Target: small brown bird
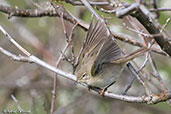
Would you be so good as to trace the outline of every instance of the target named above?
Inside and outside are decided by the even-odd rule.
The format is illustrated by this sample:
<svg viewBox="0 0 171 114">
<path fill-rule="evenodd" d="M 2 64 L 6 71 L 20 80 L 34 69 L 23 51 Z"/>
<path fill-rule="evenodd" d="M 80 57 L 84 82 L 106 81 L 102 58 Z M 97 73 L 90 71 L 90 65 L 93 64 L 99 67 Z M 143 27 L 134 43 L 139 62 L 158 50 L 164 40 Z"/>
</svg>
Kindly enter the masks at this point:
<svg viewBox="0 0 171 114">
<path fill-rule="evenodd" d="M 93 19 L 92 21 L 89 28 L 88 33 L 83 46 L 83 51 L 82 53 L 83 57 L 81 61 L 81 65 L 80 68 L 77 73 L 77 80 L 78 82 L 87 84 L 90 87 L 95 87 L 103 89 L 101 94 L 104 94 L 104 91 L 111 85 L 115 82 L 117 77 L 120 76 L 120 75 L 124 68 L 124 65 L 131 59 L 136 58 L 134 57 L 126 57 L 130 59 L 129 60 L 121 59 L 124 55 L 124 54 L 117 44 L 116 40 L 115 39 L 110 32 L 103 20 L 99 20 L 95 25 Z M 118 61 L 119 59 L 119 63 Z"/>
</svg>

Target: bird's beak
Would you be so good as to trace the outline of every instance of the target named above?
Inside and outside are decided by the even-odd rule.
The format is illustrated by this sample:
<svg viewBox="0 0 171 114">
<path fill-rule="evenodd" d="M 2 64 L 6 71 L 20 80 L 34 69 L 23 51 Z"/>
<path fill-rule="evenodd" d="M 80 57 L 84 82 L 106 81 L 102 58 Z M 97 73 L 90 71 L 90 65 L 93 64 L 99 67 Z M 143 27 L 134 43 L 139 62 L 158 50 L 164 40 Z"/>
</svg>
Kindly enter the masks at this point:
<svg viewBox="0 0 171 114">
<path fill-rule="evenodd" d="M 75 84 L 78 85 L 76 84 L 80 83 L 80 81 L 77 77 L 77 79 L 74 84 Z"/>
<path fill-rule="evenodd" d="M 76 80 L 77 83 L 81 83 L 81 80 L 79 79 Z"/>
</svg>

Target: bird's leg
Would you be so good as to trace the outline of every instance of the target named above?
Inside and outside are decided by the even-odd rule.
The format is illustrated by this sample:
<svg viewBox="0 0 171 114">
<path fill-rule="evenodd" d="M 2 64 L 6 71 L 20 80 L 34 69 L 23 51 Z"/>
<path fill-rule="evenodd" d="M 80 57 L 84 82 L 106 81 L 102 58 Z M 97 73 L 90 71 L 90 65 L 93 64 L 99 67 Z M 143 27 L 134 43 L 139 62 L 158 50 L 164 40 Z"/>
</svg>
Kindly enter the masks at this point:
<svg viewBox="0 0 171 114">
<path fill-rule="evenodd" d="M 91 86 L 88 86 L 88 91 L 89 91 L 93 88 Z"/>
<path fill-rule="evenodd" d="M 111 83 L 111 84 L 104 88 L 100 91 L 100 96 L 101 94 L 104 98 L 104 94 L 106 90 L 107 92 L 107 89 L 115 83 L 115 81 Z"/>
</svg>

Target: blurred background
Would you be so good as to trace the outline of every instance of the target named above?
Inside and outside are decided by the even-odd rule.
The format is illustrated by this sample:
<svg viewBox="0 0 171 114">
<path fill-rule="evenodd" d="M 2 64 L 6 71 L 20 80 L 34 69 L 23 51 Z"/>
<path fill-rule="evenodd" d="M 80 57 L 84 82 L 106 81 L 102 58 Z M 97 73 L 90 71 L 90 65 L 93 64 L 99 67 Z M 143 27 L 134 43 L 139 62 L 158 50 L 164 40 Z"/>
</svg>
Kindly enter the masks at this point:
<svg viewBox="0 0 171 114">
<path fill-rule="evenodd" d="M 55 74 L 35 64 L 25 63 L 13 61 L 8 57 L 0 53 L 0 112 L 6 109 L 16 110 L 18 109 L 16 104 L 11 97 L 11 93 L 15 96 L 24 111 L 30 110 L 32 114 L 47 114 L 50 110 L 53 86 L 53 78 Z M 92 94 L 86 90 L 81 88 L 72 81 L 59 76 L 57 78 L 57 90 L 55 110 L 55 114 L 111 114 L 115 113 L 120 114 L 162 114 L 170 114 L 171 108 L 166 102 L 150 105 L 138 103 L 130 103 L 113 99 L 107 98 Z M 50 64 L 55 66 L 57 60 L 66 44 L 66 36 L 65 36 L 61 20 L 59 17 L 43 17 L 33 18 L 13 17 L 9 19 L 7 15 L 1 12 L 0 13 L 0 23 L 15 40 L 19 43 L 27 50 L 34 55 Z M 159 72 L 166 86 L 171 89 L 171 62 L 170 58 L 159 54 L 153 53 L 153 57 L 156 63 Z M 22 9 L 35 9 L 36 7 L 33 3 L 33 1 L 43 7 L 43 5 L 49 0 L 0 0 L 0 5 L 5 5 Z M 105 17 L 112 17 L 109 20 L 109 26 L 112 31 L 124 33 L 134 37 L 134 40 L 140 41 L 137 34 L 125 29 L 123 25 L 123 20 L 117 18 L 112 14 L 107 14 L 97 11 L 101 15 Z M 76 17 L 90 24 L 91 14 L 85 7 L 68 4 L 64 2 L 58 2 L 61 4 L 71 13 Z M 124 90 L 130 81 L 131 76 L 126 69 L 116 83 L 109 90 L 115 93 L 121 94 Z M 81 47 L 84 39 L 86 35 L 86 31 L 79 27 L 77 27 L 73 32 L 73 43 L 75 56 L 78 55 L 79 50 Z M 24 55 L 20 51 L 7 40 L 4 35 L 0 32 L 0 46 L 9 51 L 17 55 Z M 132 95 L 139 96 L 144 95 L 144 90 L 137 80 L 134 83 L 132 88 L 128 91 L 128 95 Z M 129 53 L 136 49 L 136 47 L 118 40 L 119 44 L 126 53 Z M 160 12 L 160 18 L 158 19 L 161 25 L 165 24 L 166 20 L 171 16 L 171 11 L 166 11 L 164 12 Z M 72 65 L 68 62 L 64 60 L 60 64 L 59 68 L 67 72 L 72 72 Z M 159 8 L 171 8 L 171 1 L 167 0 L 156 0 Z M 67 34 L 69 35 L 74 25 L 67 21 L 64 21 Z M 144 60 L 144 56 L 135 60 L 140 66 Z M 69 48 L 65 54 L 68 58 L 72 58 L 71 52 Z M 171 22 L 166 27 L 167 31 L 171 31 Z M 121 0 L 124 2 L 131 3 L 135 2 L 132 0 Z M 146 69 L 151 70 L 151 68 L 147 65 Z M 158 92 L 154 88 L 153 92 Z M 157 80 L 153 80 L 157 83 Z M 145 1 L 150 2 L 150 0 Z"/>
</svg>

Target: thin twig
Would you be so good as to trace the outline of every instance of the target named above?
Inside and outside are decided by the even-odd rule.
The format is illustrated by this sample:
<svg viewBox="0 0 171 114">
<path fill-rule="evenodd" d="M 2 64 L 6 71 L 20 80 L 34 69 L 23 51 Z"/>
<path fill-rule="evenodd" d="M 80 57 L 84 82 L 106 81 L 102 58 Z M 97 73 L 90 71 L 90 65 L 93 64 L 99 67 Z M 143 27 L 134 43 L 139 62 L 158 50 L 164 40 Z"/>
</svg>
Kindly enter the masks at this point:
<svg viewBox="0 0 171 114">
<path fill-rule="evenodd" d="M 139 8 L 140 9 L 131 14 L 133 16 L 147 29 L 150 34 L 156 34 L 160 33 L 160 32 L 159 28 L 157 28 L 153 21 L 153 17 L 151 17 L 151 13 L 144 7 L 146 6 L 140 5 Z M 171 45 L 165 38 L 164 40 L 164 36 L 162 34 L 158 36 L 154 36 L 155 41 L 156 41 L 162 50 L 166 52 L 170 57 L 171 55 Z"/>
<path fill-rule="evenodd" d="M 23 15 L 26 17 L 34 17 L 51 16 L 60 16 L 59 14 L 63 13 L 64 15 L 64 19 L 74 24 L 77 23 L 78 23 L 78 27 L 79 26 L 86 30 L 88 29 L 88 24 L 79 19 L 78 19 L 66 11 L 62 6 L 58 6 L 56 9 L 57 13 L 50 10 L 46 10 L 42 12 L 38 13 L 34 12 L 34 10 L 27 10 L 29 9 L 23 10 L 12 8 L 8 6 L 6 6 L 0 5 L 0 11 L 7 14 L 13 13 L 12 17 L 13 16 L 16 16 L 23 17 Z M 134 38 L 129 37 L 131 36 L 125 35 L 120 33 L 112 32 L 115 37 L 115 38 L 130 44 L 136 46 L 141 47 L 144 45 L 139 42 L 132 40 L 130 40 Z M 163 52 L 156 49 L 152 49 L 153 52 L 164 55 L 165 56 L 167 56 L 167 54 Z M 48 12 L 50 13 L 45 13 Z"/>
<path fill-rule="evenodd" d="M 156 1 L 157 0 L 151 0 L 151 4 L 152 4 L 154 9 L 157 9 L 155 10 L 156 16 L 157 20 L 160 16 L 160 14 L 158 10 L 157 11 L 158 7 Z"/>
<path fill-rule="evenodd" d="M 106 91 L 104 94 L 104 96 L 108 97 L 122 100 L 130 102 L 148 103 L 154 104 L 160 102 L 165 101 L 169 99 L 171 99 L 171 92 L 165 92 L 158 95 L 154 94 L 150 95 L 152 96 L 135 97 L 133 96 L 119 95 Z M 58 74 L 63 77 L 67 78 L 73 81 L 76 81 L 76 76 L 71 74 L 55 68 L 55 67 L 52 66 L 43 61 L 32 55 L 27 58 L 29 59 L 34 62 L 34 63 L 39 65 L 45 68 Z M 85 87 L 88 88 L 87 85 L 83 84 L 78 84 L 80 85 L 85 88 Z M 98 91 L 90 91 L 96 94 L 98 94 Z M 1 52 L 2 47 L 1 46 L 0 51 L 1 53 L 2 51 Z M 10 55 L 11 55 L 15 55 L 11 53 Z M 16 42 L 15 39 L 14 41 Z M 9 51 L 8 53 L 10 53 Z M 11 57 L 13 56 L 9 56 Z"/>
<path fill-rule="evenodd" d="M 98 2 L 90 1 L 89 4 L 93 5 L 102 6 L 106 6 L 110 4 L 107 2 L 102 2 L 104 1 L 100 2 L 101 1 Z M 79 1 L 69 0 L 65 0 L 66 3 L 69 3 L 73 5 L 85 5 Z"/>
<path fill-rule="evenodd" d="M 151 55 L 150 54 L 149 59 L 150 63 L 152 67 L 153 71 L 155 75 L 156 76 L 152 75 L 153 76 L 158 79 L 159 82 L 161 87 L 162 87 L 163 91 L 167 91 L 168 90 L 165 86 L 161 77 L 157 69 L 157 67 Z"/>
<path fill-rule="evenodd" d="M 23 110 L 20 105 L 18 101 L 12 93 L 11 96 L 11 97 L 15 103 L 16 103 L 19 110 L 19 111 L 23 111 Z"/>
<path fill-rule="evenodd" d="M 74 54 L 74 46 L 72 45 L 72 41 L 73 39 L 72 38 L 73 32 L 77 26 L 77 24 L 76 24 L 72 27 L 71 32 L 69 37 L 69 41 L 68 42 L 70 45 L 72 57 L 71 64 L 73 68 L 73 74 L 75 74 L 75 69 L 76 71 L 77 66 L 75 66 L 75 58 L 76 58 Z"/>
<path fill-rule="evenodd" d="M 81 1 L 85 6 L 86 7 L 87 7 L 92 14 L 99 20 L 102 18 L 97 14 L 97 13 L 91 6 L 87 0 L 81 0 Z"/>
<path fill-rule="evenodd" d="M 51 112 L 50 110 L 51 114 L 55 113 L 54 112 L 55 106 L 56 92 L 57 80 L 57 75 L 58 77 L 57 73 L 54 77 L 53 87 L 52 94 L 51 108 Z M 63 55 L 61 54 L 56 63 L 56 68 L 58 68 L 61 60 L 62 60 Z M 65 52 L 69 46 L 69 44 L 67 43 L 62 52 L 65 53 Z"/>
<path fill-rule="evenodd" d="M 135 75 L 144 88 L 146 93 L 146 95 L 150 96 L 152 93 L 148 86 L 147 87 L 147 83 L 143 80 L 142 76 L 141 78 L 137 71 L 133 68 L 132 67 L 134 66 L 129 66 L 128 68 L 133 74 L 134 75 Z M 128 62 L 127 66 L 130 65 Z"/>
<path fill-rule="evenodd" d="M 133 29 L 127 26 L 124 25 L 126 24 L 122 24 L 126 27 L 126 29 L 141 35 L 146 38 L 151 38 L 159 36 L 163 35 L 161 33 L 155 34 L 148 34 L 135 29 Z"/>
<path fill-rule="evenodd" d="M 146 53 L 145 60 L 144 62 L 138 71 L 139 74 L 143 69 L 144 69 L 146 65 L 149 60 L 148 58 L 149 54 L 150 53 Z"/>
<path fill-rule="evenodd" d="M 4 52 L 8 52 L 8 53 L 7 57 L 8 56 L 17 61 L 23 60 L 22 61 L 22 62 L 26 62 L 35 63 L 46 68 L 59 74 L 69 79 L 74 80 L 76 81 L 76 77 L 73 75 L 69 73 L 64 72 L 61 70 L 57 69 L 54 67 L 50 65 L 39 59 L 33 55 L 32 55 L 20 45 L 5 31 L 5 28 L 4 30 L 0 24 L 0 29 L 7 38 L 8 40 L 9 38 L 9 41 L 21 51 L 25 54 L 27 55 L 27 57 L 25 56 L 20 56 L 22 55 L 17 56 L 7 51 Z M 2 53 L 2 50 L 4 50 L 1 46 L 0 50 Z"/>
<path fill-rule="evenodd" d="M 144 47 L 144 43 L 143 45 L 142 43 L 132 39 L 136 39 L 134 38 L 133 38 L 130 36 L 126 34 L 119 33 L 112 31 L 112 33 L 115 38 L 124 42 L 127 42 L 129 44 L 140 47 Z M 158 49 L 153 48 L 151 49 L 152 51 L 153 52 L 163 55 L 167 56 L 167 54 L 163 52 Z"/>
<path fill-rule="evenodd" d="M 63 13 L 64 15 L 64 19 L 74 24 L 77 23 L 79 24 L 77 25 L 83 28 L 83 29 L 87 29 L 88 27 L 87 23 L 86 23 L 83 21 L 79 19 L 78 19 L 75 17 L 64 8 L 63 6 L 59 5 L 55 5 L 55 10 L 52 6 L 51 8 L 51 5 L 47 4 L 48 5 L 43 7 L 45 8 L 40 9 L 36 8 L 38 9 L 25 9 L 25 10 L 14 8 L 8 6 L 0 5 L 0 12 L 2 12 L 6 14 L 8 14 L 8 18 L 12 18 L 14 16 L 21 17 L 34 18 L 32 17 L 37 18 L 39 18 L 44 16 L 55 17 L 60 17 L 60 14 Z M 50 9 L 48 8 L 45 7 L 50 7 Z"/>
<path fill-rule="evenodd" d="M 156 9 L 152 8 L 148 10 L 152 12 L 159 11 L 171 11 L 171 8 L 158 8 Z"/>
<path fill-rule="evenodd" d="M 76 28 L 77 24 L 74 25 L 69 36 L 70 37 L 68 37 L 65 26 L 63 20 L 63 13 L 61 16 L 61 19 L 63 27 L 64 33 L 67 39 L 67 43 L 64 48 L 58 59 L 56 63 L 56 68 L 58 68 L 63 57 L 63 55 L 66 51 L 70 45 L 72 39 L 72 35 L 75 28 Z M 54 114 L 55 105 L 56 93 L 57 79 L 58 74 L 57 73 L 54 77 L 54 82 L 52 94 L 53 94 L 52 98 L 51 107 L 51 112 L 50 110 L 51 114 Z"/>
<path fill-rule="evenodd" d="M 31 54 L 27 51 L 14 40 L 5 30 L 5 28 L 4 30 L 0 24 L 0 31 L 4 32 L 3 33 L 11 43 L 12 43 L 22 52 L 26 55 L 29 56 L 31 56 Z"/>
<path fill-rule="evenodd" d="M 143 67 L 144 69 L 146 65 L 149 60 L 149 56 L 151 51 L 151 48 L 154 43 L 154 39 L 153 42 L 150 44 L 149 45 L 148 44 L 145 39 L 145 45 L 147 45 L 149 46 L 148 47 L 149 51 L 146 53 L 145 60 L 143 64 L 138 71 L 139 74 L 143 69 Z"/>
<path fill-rule="evenodd" d="M 34 6 L 37 6 L 35 7 L 40 8 L 40 5 L 33 0 L 30 0 Z"/>
<path fill-rule="evenodd" d="M 122 94 L 122 95 L 126 95 L 128 91 L 132 86 L 133 83 L 136 78 L 137 77 L 133 75 L 131 80 L 129 84 L 128 84 L 126 88 Z"/>
<path fill-rule="evenodd" d="M 171 17 L 167 19 L 164 25 L 163 24 L 161 31 L 160 29 L 161 34 L 166 27 L 170 21 L 171 19 Z"/>
</svg>

